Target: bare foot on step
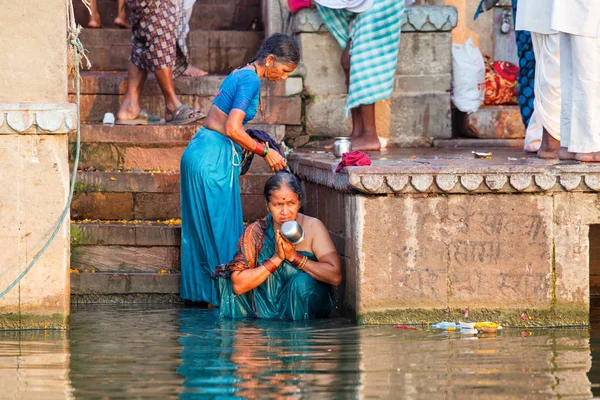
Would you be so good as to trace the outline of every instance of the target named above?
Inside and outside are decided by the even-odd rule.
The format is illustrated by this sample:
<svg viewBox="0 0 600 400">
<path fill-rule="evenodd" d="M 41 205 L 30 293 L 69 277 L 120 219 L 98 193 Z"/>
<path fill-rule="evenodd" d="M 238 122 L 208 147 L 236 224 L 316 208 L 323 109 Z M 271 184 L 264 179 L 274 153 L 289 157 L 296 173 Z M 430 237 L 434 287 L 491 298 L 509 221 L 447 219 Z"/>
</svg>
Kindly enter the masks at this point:
<svg viewBox="0 0 600 400">
<path fill-rule="evenodd" d="M 569 152 L 567 148 L 565 147 L 561 147 L 558 153 L 558 158 L 561 160 L 575 160 L 576 153 Z"/>
<path fill-rule="evenodd" d="M 207 72 L 196 67 L 190 64 L 189 64 L 187 68 L 183 73 L 183 76 L 198 77 L 200 77 L 208 75 L 208 72 Z"/>
<path fill-rule="evenodd" d="M 126 21 L 126 17 L 117 16 L 113 21 L 115 25 L 123 29 L 131 29 L 131 25 L 129 25 Z"/>
<path fill-rule="evenodd" d="M 584 162 L 600 162 L 600 152 L 592 152 L 590 153 L 576 153 L 575 158 L 577 161 Z"/>
<path fill-rule="evenodd" d="M 560 141 L 551 136 L 548 131 L 544 127 L 543 132 L 542 142 L 540 148 L 537 153 L 538 158 L 545 159 L 557 159 L 559 156 L 560 145 Z"/>
<path fill-rule="evenodd" d="M 377 151 L 381 149 L 381 143 L 377 137 L 373 138 L 363 136 L 356 139 L 352 141 L 352 151 Z"/>
</svg>

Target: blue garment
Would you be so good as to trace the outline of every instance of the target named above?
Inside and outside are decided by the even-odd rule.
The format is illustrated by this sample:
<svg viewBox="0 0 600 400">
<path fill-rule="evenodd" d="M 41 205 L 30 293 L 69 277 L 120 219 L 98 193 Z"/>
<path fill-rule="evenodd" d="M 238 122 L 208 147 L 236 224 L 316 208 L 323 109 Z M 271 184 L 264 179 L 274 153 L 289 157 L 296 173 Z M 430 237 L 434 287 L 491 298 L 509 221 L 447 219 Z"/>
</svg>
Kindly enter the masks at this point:
<svg viewBox="0 0 600 400">
<path fill-rule="evenodd" d="M 330 285 L 317 280 L 307 273 L 299 270 L 285 259 L 274 273 L 269 275 L 265 281 L 254 289 L 241 295 L 237 295 L 233 291 L 231 279 L 227 274 L 216 274 L 216 283 L 220 301 L 220 316 L 227 318 L 250 318 L 292 320 L 306 320 L 327 317 L 333 308 L 333 302 L 330 292 Z M 266 218 L 249 226 L 240 244 L 240 251 L 248 253 L 239 255 L 236 259 L 234 270 L 239 271 L 244 259 L 249 262 L 243 269 L 256 268 L 275 255 L 275 237 L 270 213 Z M 258 243 L 243 243 L 244 239 L 262 237 L 262 246 Z M 311 252 L 299 252 L 313 261 L 318 261 Z M 257 248 L 261 248 L 257 258 L 255 256 Z M 255 231 L 260 227 L 260 232 Z M 257 260 L 255 263 L 249 260 Z"/>
<path fill-rule="evenodd" d="M 217 306 L 218 302 L 211 275 L 217 265 L 229 262 L 236 252 L 238 239 L 243 232 L 243 222 L 239 182 L 242 148 L 221 133 L 202 127 L 196 134 L 183 153 L 180 166 L 181 206 L 182 231 L 181 236 L 181 298 L 197 302 L 203 301 Z M 258 107 L 260 80 L 253 70 L 239 70 L 231 73 L 223 82 L 214 103 L 220 110 L 228 114 L 233 109 L 239 109 L 246 112 L 244 124 L 255 116 Z"/>
<path fill-rule="evenodd" d="M 515 35 L 520 68 L 517 80 L 519 92 L 519 105 L 523 123 L 527 128 L 534 109 L 534 102 L 535 96 L 534 91 L 535 69 L 535 57 L 530 32 L 526 31 L 515 31 Z M 489 6 L 494 1 L 487 0 L 481 0 L 474 17 L 475 20 L 484 11 L 482 7 L 485 1 Z M 515 23 L 518 4 L 518 0 L 512 0 L 513 18 L 513 26 Z"/>
</svg>

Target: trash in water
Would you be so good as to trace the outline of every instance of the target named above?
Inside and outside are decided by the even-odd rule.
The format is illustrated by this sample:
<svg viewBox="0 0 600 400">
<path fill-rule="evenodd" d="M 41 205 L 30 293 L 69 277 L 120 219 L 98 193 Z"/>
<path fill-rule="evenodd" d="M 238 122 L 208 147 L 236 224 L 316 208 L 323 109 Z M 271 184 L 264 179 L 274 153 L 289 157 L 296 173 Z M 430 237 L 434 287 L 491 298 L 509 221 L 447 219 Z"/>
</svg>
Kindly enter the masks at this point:
<svg viewBox="0 0 600 400">
<path fill-rule="evenodd" d="M 459 327 L 462 329 L 472 329 L 475 327 L 476 323 L 472 322 L 459 322 Z"/>
<path fill-rule="evenodd" d="M 489 152 L 480 152 L 472 151 L 472 153 L 476 159 L 477 158 L 491 159 L 493 153 Z"/>
<path fill-rule="evenodd" d="M 417 328 L 415 327 L 411 327 L 403 325 L 395 325 L 394 328 L 406 330 L 417 330 Z"/>
<path fill-rule="evenodd" d="M 432 325 L 432 328 L 438 329 L 453 330 L 457 329 L 459 327 L 456 323 L 444 321 L 437 324 Z"/>
<path fill-rule="evenodd" d="M 474 328 L 480 333 L 496 333 L 499 328 L 499 324 L 492 322 L 479 322 L 475 324 Z"/>
</svg>

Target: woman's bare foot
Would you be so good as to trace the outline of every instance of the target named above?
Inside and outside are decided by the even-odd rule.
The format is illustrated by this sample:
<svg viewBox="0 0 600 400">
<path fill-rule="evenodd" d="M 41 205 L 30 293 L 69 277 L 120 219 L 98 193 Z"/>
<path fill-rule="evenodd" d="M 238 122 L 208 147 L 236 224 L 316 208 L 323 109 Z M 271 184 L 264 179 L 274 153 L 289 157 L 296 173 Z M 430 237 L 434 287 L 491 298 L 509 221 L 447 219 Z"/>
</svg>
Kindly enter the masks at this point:
<svg viewBox="0 0 600 400">
<path fill-rule="evenodd" d="M 600 152 L 592 152 L 590 153 L 576 153 L 575 158 L 577 161 L 584 162 L 600 162 Z"/>
<path fill-rule="evenodd" d="M 559 156 L 560 145 L 560 141 L 551 136 L 548 131 L 544 127 L 543 134 L 541 146 L 537 153 L 538 158 L 545 159 L 557 159 Z"/>
<path fill-rule="evenodd" d="M 183 72 L 183 76 L 187 76 L 200 77 L 208 75 L 208 72 L 207 72 L 196 67 L 190 64 L 189 64 L 185 71 Z"/>
<path fill-rule="evenodd" d="M 567 148 L 565 147 L 561 147 L 559 150 L 558 154 L 558 158 L 561 160 L 575 160 L 576 153 L 569 152 Z"/>
<path fill-rule="evenodd" d="M 131 25 L 128 24 L 127 21 L 126 17 L 122 16 L 117 16 L 113 21 L 115 25 L 123 29 L 131 29 Z"/>
</svg>

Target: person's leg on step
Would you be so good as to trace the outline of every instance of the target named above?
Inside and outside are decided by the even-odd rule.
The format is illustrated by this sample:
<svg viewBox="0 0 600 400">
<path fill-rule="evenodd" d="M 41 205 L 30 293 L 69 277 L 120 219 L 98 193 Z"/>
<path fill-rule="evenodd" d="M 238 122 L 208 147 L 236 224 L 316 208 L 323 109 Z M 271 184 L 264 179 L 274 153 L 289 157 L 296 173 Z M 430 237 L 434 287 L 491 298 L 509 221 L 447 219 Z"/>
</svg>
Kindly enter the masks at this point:
<svg viewBox="0 0 600 400">
<path fill-rule="evenodd" d="M 190 22 L 193 10 L 194 5 L 196 0 L 183 0 L 183 9 L 185 21 L 185 36 L 187 41 L 190 30 Z M 201 69 L 189 63 L 185 71 L 183 72 L 183 76 L 188 76 L 199 77 L 208 75 L 208 72 Z"/>
<path fill-rule="evenodd" d="M 571 115 L 571 136 L 569 144 L 569 151 L 576 154 L 576 160 L 586 162 L 600 162 L 600 73 L 600 38 L 571 35 L 571 48 L 573 64 L 573 102 L 577 108 L 577 112 Z"/>
<path fill-rule="evenodd" d="M 117 120 L 130 120 L 134 119 L 139 115 L 141 110 L 140 101 L 140 96 L 149 71 L 139 68 L 130 61 L 128 67 L 128 84 L 126 93 L 117 115 Z"/>
<path fill-rule="evenodd" d="M 114 20 L 114 24 L 124 29 L 131 29 L 131 25 L 128 23 L 127 18 L 126 4 L 126 0 L 117 0 L 117 15 Z"/>
<path fill-rule="evenodd" d="M 101 19 L 98 9 L 97 0 L 90 0 L 90 7 L 91 13 L 89 21 L 87 27 L 93 29 L 102 28 Z"/>
<path fill-rule="evenodd" d="M 353 140 L 352 141 L 352 150 L 365 151 L 371 151 L 380 150 L 381 144 L 376 131 L 375 114 L 375 104 L 360 105 L 360 114 L 362 119 L 363 129 L 361 136 Z"/>
</svg>

